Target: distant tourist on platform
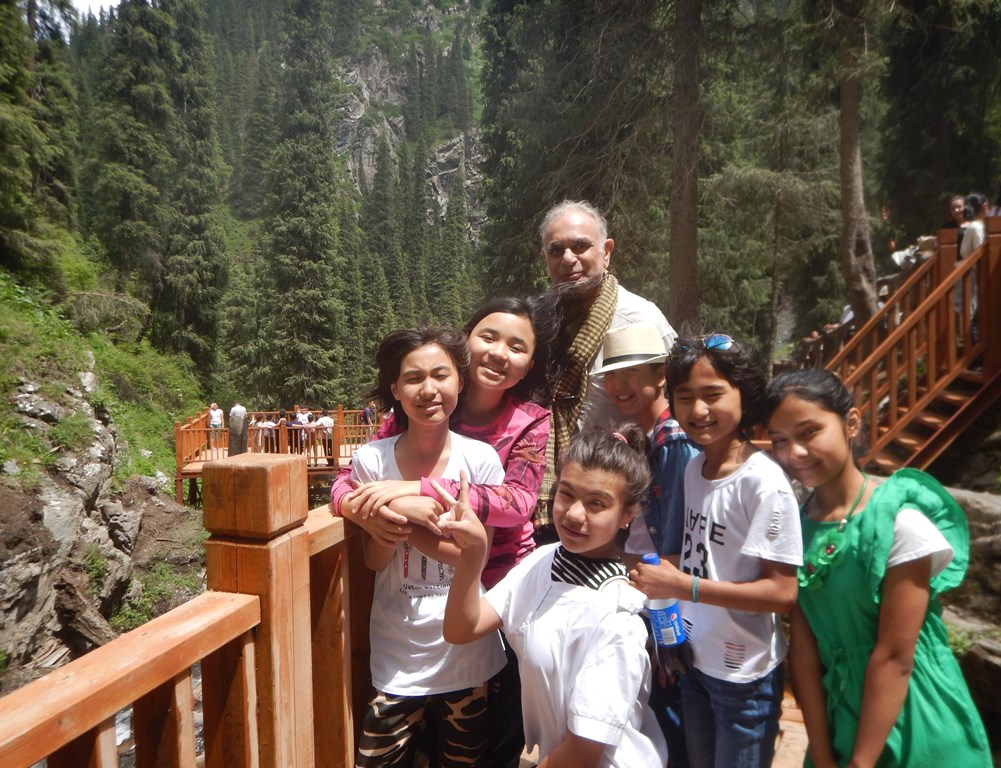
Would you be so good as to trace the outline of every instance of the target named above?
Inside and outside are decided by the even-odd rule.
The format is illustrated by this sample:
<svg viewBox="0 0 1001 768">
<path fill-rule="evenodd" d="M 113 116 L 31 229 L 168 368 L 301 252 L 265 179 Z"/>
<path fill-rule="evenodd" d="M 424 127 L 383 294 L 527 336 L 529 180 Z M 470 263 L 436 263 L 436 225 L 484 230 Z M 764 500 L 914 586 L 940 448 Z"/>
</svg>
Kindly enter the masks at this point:
<svg viewBox="0 0 1001 768">
<path fill-rule="evenodd" d="M 209 442 L 211 448 L 221 447 L 221 435 L 224 415 L 222 410 L 217 403 L 212 402 L 209 411 Z"/>
<path fill-rule="evenodd" d="M 367 427 L 367 430 L 369 437 L 374 431 L 376 407 L 375 401 L 370 399 L 363 409 L 359 417 L 359 423 Z"/>
<path fill-rule="evenodd" d="M 989 216 L 1001 216 L 1001 187 L 999 187 L 994 203 L 989 210 L 988 213 Z"/>
<path fill-rule="evenodd" d="M 955 195 L 950 198 L 948 218 L 941 226 L 941 229 L 957 229 L 957 235 L 956 243 L 957 247 L 961 245 L 966 228 L 969 222 L 966 217 L 966 198 L 962 195 Z"/>
<path fill-rule="evenodd" d="M 972 193 L 966 197 L 966 214 L 970 219 L 963 236 L 959 254 L 960 259 L 965 259 L 984 243 L 986 239 L 986 231 L 985 222 L 989 208 L 989 202 L 986 196 L 978 193 Z"/>
<path fill-rule="evenodd" d="M 327 465 L 334 466 L 337 464 L 337 458 L 334 454 L 333 445 L 333 428 L 335 423 L 333 418 L 329 414 L 328 409 L 323 409 L 320 418 L 316 420 L 315 426 L 318 432 L 322 444 Z"/>
<path fill-rule="evenodd" d="M 229 412 L 229 455 L 239 455 L 247 452 L 247 439 L 248 435 L 247 412 L 246 408 L 236 401 Z"/>
</svg>

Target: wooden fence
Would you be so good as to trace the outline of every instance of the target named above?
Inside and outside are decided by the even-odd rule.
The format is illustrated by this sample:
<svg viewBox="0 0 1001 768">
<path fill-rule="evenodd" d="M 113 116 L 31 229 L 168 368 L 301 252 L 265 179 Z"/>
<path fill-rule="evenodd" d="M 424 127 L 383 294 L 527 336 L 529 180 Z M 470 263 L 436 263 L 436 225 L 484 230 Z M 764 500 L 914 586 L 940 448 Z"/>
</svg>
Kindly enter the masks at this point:
<svg viewBox="0 0 1001 768">
<path fill-rule="evenodd" d="M 248 454 L 206 463 L 203 478 L 205 528 L 212 534 L 206 545 L 208 592 L 0 700 L 0 767 L 26 768 L 45 758 L 49 767 L 80 766 L 107 768 L 119 765 L 115 735 L 115 714 L 131 705 L 137 767 L 192 767 L 203 761 L 208 768 L 311 768 L 315 765 L 351 765 L 354 758 L 356 712 L 363 711 L 370 684 L 368 665 L 368 624 L 373 578 L 363 564 L 359 532 L 324 508 L 308 510 L 305 456 Z M 192 667 L 201 663 L 204 754 L 196 754 Z"/>
<path fill-rule="evenodd" d="M 301 455 L 305 458 L 309 475 L 322 475 L 336 472 L 341 467 L 347 464 L 355 448 L 371 439 L 378 425 L 365 425 L 360 422 L 361 410 L 351 410 L 338 406 L 336 410 L 329 411 L 335 426 L 328 428 L 317 426 L 315 422 L 309 425 L 300 425 L 290 416 L 283 418 L 275 411 L 248 411 L 247 452 L 254 453 Z M 208 409 L 184 422 L 175 422 L 175 494 L 178 502 L 183 503 L 183 480 L 201 477 L 204 462 L 226 458 L 230 453 L 229 428 L 213 429 L 209 427 Z"/>
</svg>

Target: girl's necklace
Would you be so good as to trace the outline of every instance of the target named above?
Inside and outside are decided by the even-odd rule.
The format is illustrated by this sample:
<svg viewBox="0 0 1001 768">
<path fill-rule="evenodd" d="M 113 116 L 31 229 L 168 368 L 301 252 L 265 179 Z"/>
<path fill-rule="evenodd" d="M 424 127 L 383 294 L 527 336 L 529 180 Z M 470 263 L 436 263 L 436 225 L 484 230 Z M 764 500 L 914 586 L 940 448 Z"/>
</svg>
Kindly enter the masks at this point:
<svg viewBox="0 0 1001 768">
<path fill-rule="evenodd" d="M 863 472 L 863 476 L 864 480 L 859 492 L 845 516 L 840 522 L 837 529 L 839 533 L 842 533 L 845 529 L 849 521 L 853 516 L 865 493 L 869 480 L 868 474 Z"/>
<path fill-rule="evenodd" d="M 864 480 L 859 492 L 847 513 L 838 524 L 836 529 L 829 529 L 815 537 L 804 556 L 804 564 L 798 571 L 798 583 L 801 588 L 817 588 L 825 581 L 827 572 L 843 551 L 841 539 L 858 506 L 864 497 L 868 484 L 869 478 L 867 474 L 863 473 Z"/>
</svg>

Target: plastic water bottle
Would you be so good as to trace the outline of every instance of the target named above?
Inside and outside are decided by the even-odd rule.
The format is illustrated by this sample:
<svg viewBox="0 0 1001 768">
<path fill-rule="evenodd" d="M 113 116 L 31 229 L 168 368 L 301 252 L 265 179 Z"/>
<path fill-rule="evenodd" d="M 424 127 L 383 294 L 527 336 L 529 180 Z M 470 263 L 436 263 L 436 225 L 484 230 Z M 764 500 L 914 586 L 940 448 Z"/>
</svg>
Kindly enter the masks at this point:
<svg viewBox="0 0 1001 768">
<path fill-rule="evenodd" d="M 670 674 L 685 674 L 693 663 L 692 651 L 682 622 L 679 602 L 675 597 L 666 599 L 648 599 L 647 604 L 650 623 L 660 665 Z M 642 562 L 651 565 L 658 565 L 661 561 L 656 553 L 651 553 L 642 556 Z"/>
</svg>

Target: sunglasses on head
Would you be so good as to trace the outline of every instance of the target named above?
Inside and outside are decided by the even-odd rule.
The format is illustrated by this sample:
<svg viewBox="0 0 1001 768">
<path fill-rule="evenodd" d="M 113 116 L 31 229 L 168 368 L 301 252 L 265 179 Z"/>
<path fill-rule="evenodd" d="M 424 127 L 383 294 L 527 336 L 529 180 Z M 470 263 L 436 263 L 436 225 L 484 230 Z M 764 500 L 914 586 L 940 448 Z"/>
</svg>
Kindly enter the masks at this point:
<svg viewBox="0 0 1001 768">
<path fill-rule="evenodd" d="M 724 351 L 729 349 L 734 345 L 735 341 L 730 336 L 722 334 L 713 334 L 705 337 L 676 342 L 671 349 L 669 354 L 672 356 L 680 356 L 692 349 L 700 349 L 705 351 L 712 350 L 717 350 Z"/>
</svg>

